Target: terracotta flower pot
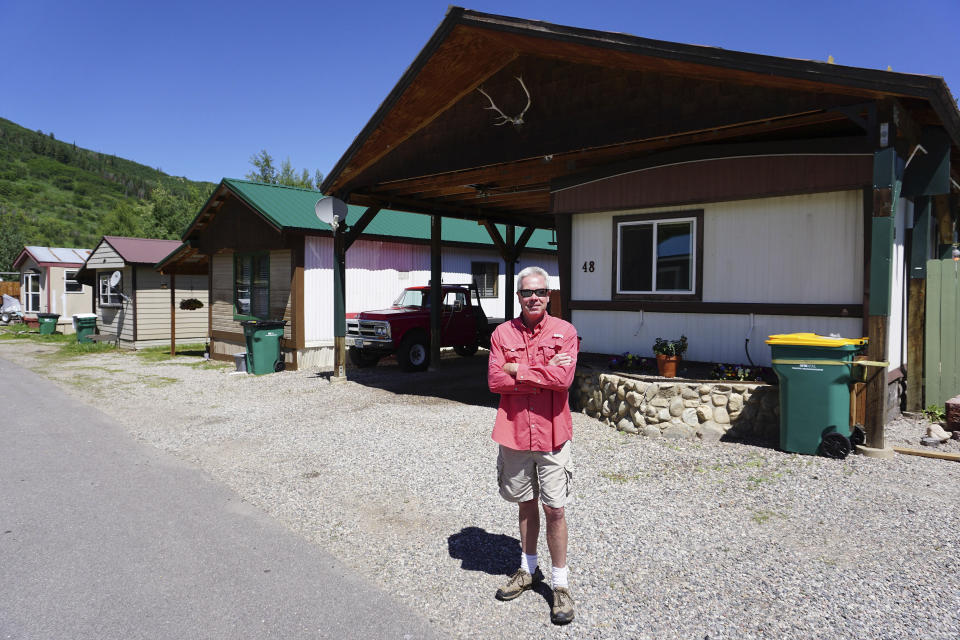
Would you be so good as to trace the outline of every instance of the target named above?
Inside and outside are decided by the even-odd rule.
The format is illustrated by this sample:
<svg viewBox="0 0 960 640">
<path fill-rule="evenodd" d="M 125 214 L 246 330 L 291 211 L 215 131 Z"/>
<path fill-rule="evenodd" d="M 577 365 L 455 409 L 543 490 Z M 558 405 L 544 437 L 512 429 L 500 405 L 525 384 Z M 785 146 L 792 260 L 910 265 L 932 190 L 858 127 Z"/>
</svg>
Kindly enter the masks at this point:
<svg viewBox="0 0 960 640">
<path fill-rule="evenodd" d="M 656 354 L 659 376 L 670 378 L 676 377 L 678 363 L 680 360 L 680 356 L 676 355 L 672 356 L 661 354 Z"/>
</svg>

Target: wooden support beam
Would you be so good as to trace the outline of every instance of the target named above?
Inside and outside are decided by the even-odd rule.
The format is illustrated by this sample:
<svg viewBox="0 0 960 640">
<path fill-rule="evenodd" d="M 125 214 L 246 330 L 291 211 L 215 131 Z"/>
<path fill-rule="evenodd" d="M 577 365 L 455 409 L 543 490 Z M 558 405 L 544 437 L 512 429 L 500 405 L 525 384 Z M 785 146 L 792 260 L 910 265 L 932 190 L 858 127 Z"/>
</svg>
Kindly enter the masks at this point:
<svg viewBox="0 0 960 640">
<path fill-rule="evenodd" d="M 524 248 L 525 248 L 535 229 L 531 227 L 525 227 L 519 238 L 516 242 L 515 249 L 515 256 L 517 259 Z"/>
<path fill-rule="evenodd" d="M 442 227 L 442 215 L 435 214 L 431 216 L 431 247 L 430 312 L 430 370 L 436 370 L 440 365 L 441 344 L 442 336 L 441 326 L 442 296 L 442 251 L 441 247 Z"/>
<path fill-rule="evenodd" d="M 558 260 L 562 316 L 565 321 L 571 321 L 572 312 L 570 307 L 571 295 L 572 261 L 572 214 L 560 214 L 556 216 Z"/>
<path fill-rule="evenodd" d="M 345 233 L 344 244 L 344 251 L 348 250 L 353 243 L 363 232 L 370 223 L 374 219 L 381 209 L 380 207 L 368 207 L 357 222 Z"/>
<path fill-rule="evenodd" d="M 483 220 L 479 222 L 485 228 L 494 244 L 500 253 L 501 258 L 505 261 L 509 260 L 510 252 L 506 243 L 496 227 L 495 224 L 488 220 Z"/>
<path fill-rule="evenodd" d="M 208 253 L 208 285 L 207 289 L 208 293 L 207 307 L 208 311 L 208 343 L 213 341 L 213 325 L 212 321 L 213 311 L 213 255 Z"/>
<path fill-rule="evenodd" d="M 869 301 L 866 320 L 868 343 L 866 356 L 872 361 L 889 361 L 888 336 L 892 289 L 892 263 L 894 218 L 896 210 L 896 195 L 899 191 L 899 159 L 893 148 L 878 150 L 874 155 L 874 182 L 872 193 L 864 193 L 865 201 L 872 202 L 870 225 Z M 866 384 L 866 411 L 864 428 L 866 433 L 866 446 L 878 449 L 885 449 L 884 429 L 887 419 L 887 397 L 888 389 L 886 368 L 870 368 Z M 892 128 L 894 124 L 891 119 L 887 125 Z M 885 122 L 882 114 L 879 122 Z"/>
<path fill-rule="evenodd" d="M 506 252 L 504 253 L 505 271 L 505 312 L 506 320 L 512 320 L 515 316 L 515 300 L 514 291 L 516 287 L 514 287 L 516 254 L 515 245 L 515 227 L 512 225 L 507 225 L 506 230 Z"/>
<path fill-rule="evenodd" d="M 907 386 L 906 409 L 912 411 L 921 411 L 925 406 L 923 398 L 925 371 L 924 360 L 926 319 L 925 308 L 926 278 L 926 262 L 929 257 L 929 233 L 931 225 L 931 216 L 932 202 L 929 196 L 920 196 L 915 201 L 914 227 L 910 232 L 907 248 L 908 280 L 907 326 Z"/>
<path fill-rule="evenodd" d="M 171 358 L 176 355 L 176 307 L 175 303 L 176 291 L 176 274 L 172 272 L 170 274 L 170 326 L 171 330 L 170 349 Z"/>
<path fill-rule="evenodd" d="M 908 282 L 907 360 L 907 385 L 906 408 L 910 411 L 919 411 L 924 408 L 923 391 L 925 373 L 924 362 L 925 302 L 926 280 L 911 278 Z"/>
<path fill-rule="evenodd" d="M 539 228 L 552 228 L 553 220 L 551 216 L 535 213 L 515 213 L 509 210 L 497 210 L 485 209 L 477 206 L 465 207 L 451 206 L 429 201 L 423 201 L 412 198 L 391 197 L 387 198 L 374 194 L 362 192 L 355 192 L 350 195 L 350 203 L 387 208 L 398 208 L 408 212 L 430 215 L 438 214 L 454 218 L 478 221 L 486 219 L 496 223 L 505 224 L 514 224 Z"/>
<path fill-rule="evenodd" d="M 291 294 L 293 325 L 291 329 L 293 342 L 296 350 L 305 349 L 305 285 L 304 281 L 305 255 L 305 238 L 301 238 L 299 244 L 292 252 L 293 271 L 291 282 Z M 294 357 L 296 362 L 296 351 L 294 351 Z"/>
</svg>

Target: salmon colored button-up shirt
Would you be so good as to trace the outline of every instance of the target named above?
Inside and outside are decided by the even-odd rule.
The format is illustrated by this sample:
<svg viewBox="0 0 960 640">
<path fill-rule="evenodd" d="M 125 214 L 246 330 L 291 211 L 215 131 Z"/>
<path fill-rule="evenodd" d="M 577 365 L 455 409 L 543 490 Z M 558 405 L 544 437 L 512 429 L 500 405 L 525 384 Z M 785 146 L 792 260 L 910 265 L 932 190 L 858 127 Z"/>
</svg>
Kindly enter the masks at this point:
<svg viewBox="0 0 960 640">
<path fill-rule="evenodd" d="M 572 422 L 568 401 L 568 390 L 574 378 L 579 344 L 575 328 L 568 322 L 545 314 L 542 320 L 531 331 L 519 317 L 502 324 L 492 333 L 488 373 L 488 382 L 490 390 L 501 395 L 497 416 L 492 435 L 495 441 L 511 449 L 537 451 L 557 451 L 572 437 Z M 555 355 L 562 352 L 569 354 L 573 362 L 565 366 L 547 364 Z M 518 363 L 516 378 L 503 371 L 504 363 Z"/>
</svg>

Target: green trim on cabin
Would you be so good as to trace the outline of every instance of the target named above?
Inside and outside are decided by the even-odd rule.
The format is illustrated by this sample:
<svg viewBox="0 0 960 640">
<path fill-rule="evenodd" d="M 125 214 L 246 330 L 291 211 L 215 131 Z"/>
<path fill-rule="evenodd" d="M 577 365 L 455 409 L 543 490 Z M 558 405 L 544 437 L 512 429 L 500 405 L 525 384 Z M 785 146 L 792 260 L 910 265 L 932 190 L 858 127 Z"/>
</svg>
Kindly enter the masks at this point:
<svg viewBox="0 0 960 640">
<path fill-rule="evenodd" d="M 270 268 L 270 251 L 256 251 L 254 252 L 234 252 L 232 257 L 233 273 L 232 289 L 233 293 L 233 317 L 234 321 L 256 320 L 269 320 L 270 304 L 271 275 Z M 237 259 L 265 257 L 267 261 L 267 309 L 265 314 L 261 316 L 238 313 L 237 300 Z M 251 290 L 253 286 L 254 276 L 253 263 L 251 266 Z M 252 296 L 249 303 L 252 309 Z"/>
<path fill-rule="evenodd" d="M 330 232 L 329 226 L 316 218 L 315 209 L 316 201 L 325 196 L 318 191 L 272 184 L 225 178 L 221 183 L 259 213 L 270 223 L 279 229 L 298 229 L 307 231 Z M 378 236 L 428 241 L 430 237 L 430 216 L 421 214 L 382 209 L 365 229 L 362 236 Z M 484 247 L 494 247 L 494 243 L 484 228 L 473 221 L 445 217 L 442 227 L 442 241 L 466 243 Z M 555 247 L 549 244 L 552 236 L 549 230 L 536 229 L 527 244 L 526 248 L 555 251 Z M 347 225 L 354 225 L 367 208 L 348 204 Z M 506 232 L 506 226 L 498 223 L 497 227 L 503 237 Z"/>
</svg>

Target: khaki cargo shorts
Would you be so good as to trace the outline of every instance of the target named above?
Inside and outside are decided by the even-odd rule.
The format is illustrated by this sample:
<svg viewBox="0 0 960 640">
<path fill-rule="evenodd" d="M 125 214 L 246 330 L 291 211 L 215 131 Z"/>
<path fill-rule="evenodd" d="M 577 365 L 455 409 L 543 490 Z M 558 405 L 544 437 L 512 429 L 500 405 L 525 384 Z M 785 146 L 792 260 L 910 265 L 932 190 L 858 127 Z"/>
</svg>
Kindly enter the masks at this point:
<svg viewBox="0 0 960 640">
<path fill-rule="evenodd" d="M 497 474 L 500 495 L 506 500 L 512 502 L 523 502 L 539 498 L 543 504 L 555 508 L 565 507 L 571 495 L 573 474 L 570 459 L 571 442 L 567 441 L 560 450 L 551 452 L 519 451 L 500 445 L 497 463 Z"/>
</svg>

